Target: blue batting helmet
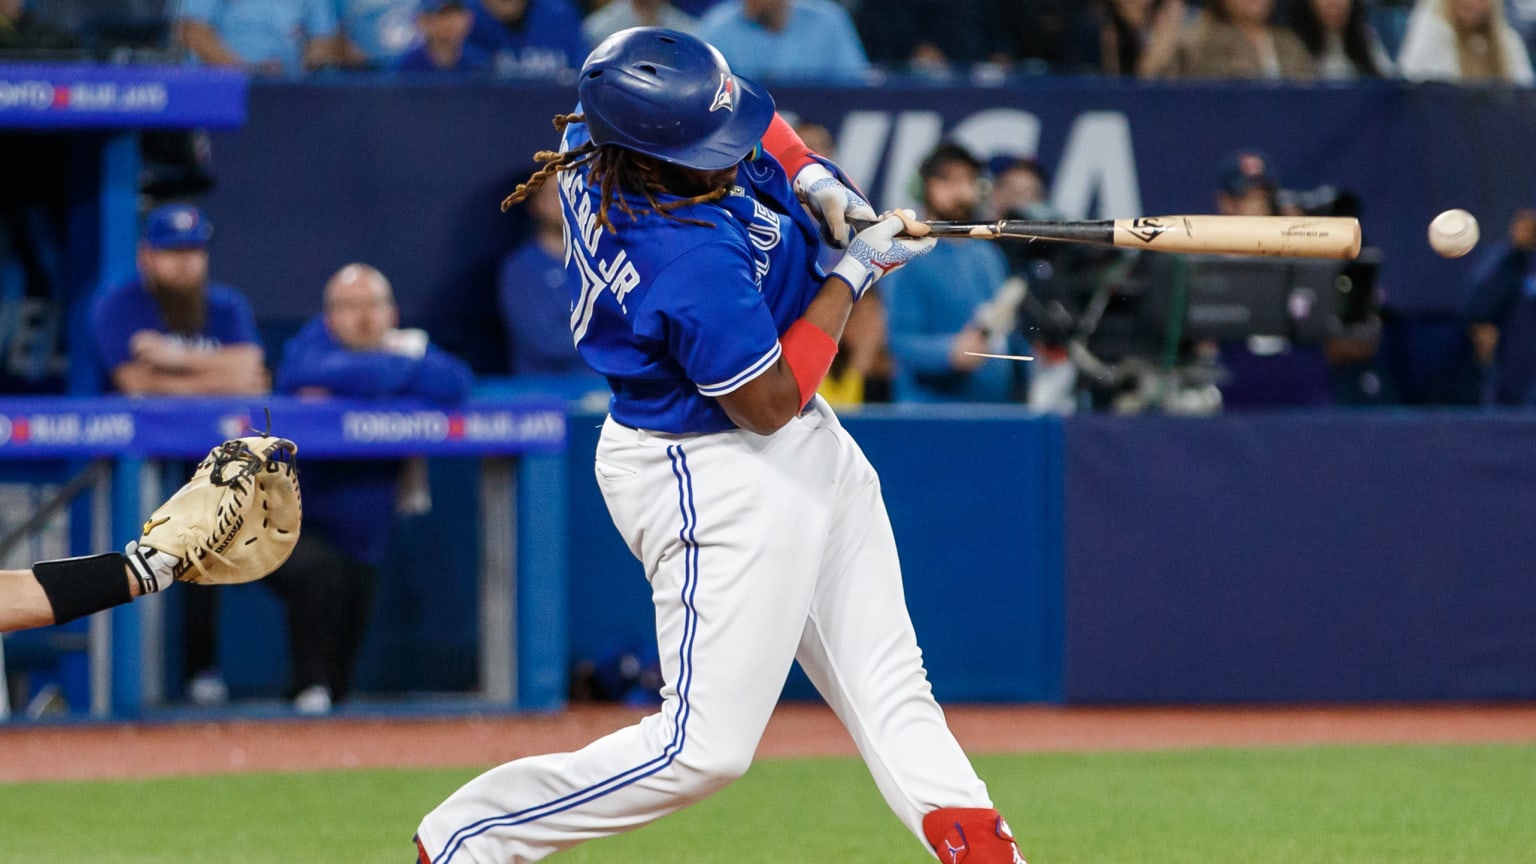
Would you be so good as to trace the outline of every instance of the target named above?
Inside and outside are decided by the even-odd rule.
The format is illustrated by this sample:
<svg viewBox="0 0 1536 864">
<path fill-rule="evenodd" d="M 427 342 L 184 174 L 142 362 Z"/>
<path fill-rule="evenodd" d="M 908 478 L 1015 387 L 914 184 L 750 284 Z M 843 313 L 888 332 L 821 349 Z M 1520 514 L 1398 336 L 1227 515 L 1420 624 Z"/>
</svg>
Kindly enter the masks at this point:
<svg viewBox="0 0 1536 864">
<path fill-rule="evenodd" d="M 774 103 L 770 96 L 749 81 L 733 74 L 719 50 L 694 36 L 663 28 L 631 28 L 609 36 L 590 53 L 579 74 L 578 94 L 592 140 L 599 145 L 612 144 L 688 168 L 710 171 L 729 168 L 752 152 L 773 119 Z"/>
</svg>

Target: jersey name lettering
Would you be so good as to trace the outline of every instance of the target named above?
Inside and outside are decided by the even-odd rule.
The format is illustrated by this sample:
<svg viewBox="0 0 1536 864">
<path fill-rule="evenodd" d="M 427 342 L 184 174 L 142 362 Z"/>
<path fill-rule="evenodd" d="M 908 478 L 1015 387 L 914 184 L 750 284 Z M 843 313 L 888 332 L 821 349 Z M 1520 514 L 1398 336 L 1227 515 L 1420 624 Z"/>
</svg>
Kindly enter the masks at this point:
<svg viewBox="0 0 1536 864">
<path fill-rule="evenodd" d="M 558 174 L 561 190 L 573 210 L 583 247 L 590 253 L 595 253 L 598 240 L 602 229 L 594 212 L 592 197 L 583 193 L 584 178 L 575 171 L 565 171 Z M 571 252 L 568 246 L 567 253 L 568 260 Z"/>
<path fill-rule="evenodd" d="M 778 214 L 755 198 L 748 196 L 741 187 L 734 187 L 733 194 L 745 197 L 751 202 L 753 209 L 753 217 L 746 225 L 748 239 L 754 250 L 754 277 L 760 291 L 764 279 L 771 269 L 770 252 L 779 245 L 782 239 L 782 226 Z"/>
<path fill-rule="evenodd" d="M 622 310 L 627 313 L 625 302 L 627 296 L 639 283 L 641 277 L 623 249 L 610 259 L 596 257 L 597 247 L 603 231 L 593 207 L 593 196 L 585 190 L 583 178 L 572 170 L 559 175 L 562 196 L 574 217 L 578 230 L 580 244 L 572 242 L 569 231 L 566 236 L 566 263 L 574 262 L 581 278 L 582 287 L 578 300 L 573 304 L 570 323 L 574 342 L 579 343 L 585 335 L 590 324 L 594 305 L 603 291 L 611 291 Z"/>
</svg>

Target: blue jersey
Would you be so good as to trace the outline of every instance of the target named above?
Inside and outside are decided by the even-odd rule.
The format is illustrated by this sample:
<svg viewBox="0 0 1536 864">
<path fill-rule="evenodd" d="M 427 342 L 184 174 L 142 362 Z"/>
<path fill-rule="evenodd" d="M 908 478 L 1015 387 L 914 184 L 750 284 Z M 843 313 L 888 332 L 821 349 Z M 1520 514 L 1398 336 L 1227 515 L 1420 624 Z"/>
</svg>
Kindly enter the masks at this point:
<svg viewBox="0 0 1536 864">
<path fill-rule="evenodd" d="M 430 344 L 422 357 L 402 356 L 381 351 L 354 351 L 337 342 L 324 325 L 323 316 L 316 316 L 285 344 L 284 359 L 275 374 L 274 393 L 293 394 L 310 387 L 321 387 L 336 397 L 379 399 L 413 397 L 444 405 L 456 405 L 465 399 L 473 386 L 473 374 L 466 363 Z M 357 561 L 377 565 L 385 557 L 394 509 L 400 462 L 393 459 L 307 459 L 303 479 L 305 530 L 315 530 L 344 554 Z"/>
<path fill-rule="evenodd" d="M 468 75 L 488 70 L 493 60 L 487 51 L 466 42 L 462 47 L 458 60 L 451 67 L 441 67 L 437 65 L 423 44 L 416 44 L 394 59 L 391 67 L 395 72 L 414 73 L 436 73 Z"/>
<path fill-rule="evenodd" d="M 574 374 L 590 376 L 590 371 L 575 349 L 568 327 L 569 305 L 566 289 L 564 256 L 550 253 L 535 239 L 518 246 L 503 259 L 498 272 L 497 285 L 498 302 L 509 344 L 509 370 L 516 375 L 555 375 Z"/>
<path fill-rule="evenodd" d="M 529 0 L 524 16 L 515 30 L 493 17 L 480 1 L 471 5 L 474 21 L 467 43 L 490 53 L 495 74 L 506 77 L 545 77 L 580 68 L 589 51 L 581 34 L 581 19 L 568 0 Z"/>
<path fill-rule="evenodd" d="M 718 203 L 688 205 L 663 216 L 641 212 L 649 207 L 641 196 L 627 196 L 634 219 L 614 205 L 607 215 L 618 231 L 612 233 L 598 224 L 599 191 L 588 185 L 586 167 L 560 173 L 560 193 L 567 231 L 566 284 L 572 300 L 571 329 L 580 354 L 594 370 L 607 377 L 613 393 L 610 416 L 627 426 L 671 433 L 707 433 L 736 428 L 716 400 L 771 368 L 780 357 L 779 335 L 801 316 L 823 283 L 815 261 L 817 228 L 793 195 L 784 168 L 770 155 L 741 163 L 733 192 Z M 576 148 L 589 140 L 585 124 L 570 124 L 561 148 Z"/>
<path fill-rule="evenodd" d="M 140 277 L 105 289 L 92 301 L 91 328 L 100 360 L 108 373 L 134 359 L 130 346 L 132 336 L 142 330 L 170 333 L 159 305 Z M 245 296 L 232 287 L 218 283 L 209 283 L 206 292 L 206 315 L 202 328 L 195 334 L 173 334 L 191 350 L 210 350 L 240 344 L 260 344 L 252 308 Z"/>
</svg>

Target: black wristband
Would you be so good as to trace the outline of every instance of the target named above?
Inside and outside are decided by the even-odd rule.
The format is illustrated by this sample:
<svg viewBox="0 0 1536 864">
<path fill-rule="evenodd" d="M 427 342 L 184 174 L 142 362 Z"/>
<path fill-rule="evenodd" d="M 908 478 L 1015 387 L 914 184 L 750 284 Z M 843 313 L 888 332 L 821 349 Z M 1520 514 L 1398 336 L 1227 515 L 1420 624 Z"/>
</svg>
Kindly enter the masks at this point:
<svg viewBox="0 0 1536 864">
<path fill-rule="evenodd" d="M 56 624 L 62 624 L 132 600 L 124 555 L 115 552 L 103 554 L 39 562 L 33 565 L 32 572 L 44 591 L 53 610 Z"/>
</svg>

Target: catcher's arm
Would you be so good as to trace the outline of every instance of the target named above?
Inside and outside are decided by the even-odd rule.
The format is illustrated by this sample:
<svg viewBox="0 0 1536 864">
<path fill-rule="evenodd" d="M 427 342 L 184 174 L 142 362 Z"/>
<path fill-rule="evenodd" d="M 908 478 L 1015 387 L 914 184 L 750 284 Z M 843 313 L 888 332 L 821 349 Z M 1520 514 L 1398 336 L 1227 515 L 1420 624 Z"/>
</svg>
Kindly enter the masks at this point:
<svg viewBox="0 0 1536 864">
<path fill-rule="evenodd" d="M 54 612 L 41 585 L 30 570 L 0 570 L 0 632 L 10 632 L 16 630 L 53 624 L 55 620 Z"/>
<path fill-rule="evenodd" d="M 0 632 L 65 623 L 130 601 L 136 597 L 162 589 L 173 581 L 168 567 L 151 574 L 146 583 L 129 567 L 127 555 L 116 553 L 36 562 L 30 570 L 0 570 Z"/>
<path fill-rule="evenodd" d="M 0 632 L 71 621 L 168 587 L 176 579 L 210 585 L 244 582 L 262 578 L 286 560 L 297 540 L 301 516 L 294 443 L 285 439 L 264 436 L 230 440 L 213 449 L 190 480 L 146 521 L 141 538 L 129 542 L 124 552 L 39 562 L 29 571 L 0 571 Z"/>
</svg>

